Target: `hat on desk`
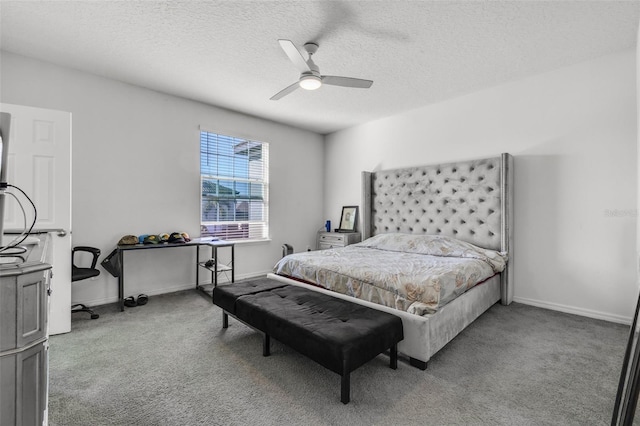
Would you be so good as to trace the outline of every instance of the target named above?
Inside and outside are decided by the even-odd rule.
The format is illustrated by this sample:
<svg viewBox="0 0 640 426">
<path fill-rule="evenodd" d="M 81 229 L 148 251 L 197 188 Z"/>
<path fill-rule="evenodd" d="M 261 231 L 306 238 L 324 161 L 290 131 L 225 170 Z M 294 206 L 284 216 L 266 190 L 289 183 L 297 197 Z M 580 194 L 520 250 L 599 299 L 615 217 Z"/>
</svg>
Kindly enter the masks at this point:
<svg viewBox="0 0 640 426">
<path fill-rule="evenodd" d="M 168 241 L 170 243 L 184 243 L 186 242 L 184 238 L 181 233 L 175 232 L 174 232 L 170 234 Z"/>
<path fill-rule="evenodd" d="M 187 242 L 191 241 L 191 239 L 188 234 L 189 233 L 183 232 L 181 234 L 185 241 Z"/>
<path fill-rule="evenodd" d="M 138 243 L 138 237 L 137 237 L 133 235 L 125 235 L 119 240 L 118 245 L 134 245 Z"/>
<path fill-rule="evenodd" d="M 159 236 L 155 235 L 148 235 L 144 238 L 143 243 L 146 244 L 157 244 L 161 242 Z"/>
<path fill-rule="evenodd" d="M 168 242 L 170 235 L 167 233 L 163 233 L 159 235 L 161 242 Z"/>
</svg>

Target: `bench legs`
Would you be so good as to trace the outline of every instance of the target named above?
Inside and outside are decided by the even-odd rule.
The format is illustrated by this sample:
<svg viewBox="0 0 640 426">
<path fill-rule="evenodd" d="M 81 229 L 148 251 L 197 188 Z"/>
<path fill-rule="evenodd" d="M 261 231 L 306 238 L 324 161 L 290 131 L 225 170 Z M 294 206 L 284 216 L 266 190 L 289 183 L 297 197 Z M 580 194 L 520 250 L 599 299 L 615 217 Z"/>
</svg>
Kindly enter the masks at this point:
<svg viewBox="0 0 640 426">
<path fill-rule="evenodd" d="M 270 355 L 270 337 L 268 334 L 264 333 L 263 336 L 263 356 L 265 356 L 265 357 Z"/>
<path fill-rule="evenodd" d="M 350 373 L 347 369 L 346 362 L 343 362 L 343 371 L 341 377 L 341 401 L 344 405 L 350 402 Z M 390 349 L 390 368 L 397 369 L 397 344 L 394 344 Z"/>
<path fill-rule="evenodd" d="M 341 401 L 344 405 L 350 402 L 350 371 L 348 370 L 346 360 L 343 363 L 343 370 L 341 376 Z M 390 368 L 397 369 L 397 344 L 394 344 L 390 349 Z M 263 332 L 263 356 L 270 356 L 270 335 Z M 223 328 L 228 328 L 228 314 L 223 311 Z M 411 359 L 413 365 L 413 361 L 420 362 L 422 361 Z M 426 363 L 422 362 L 425 366 L 426 369 Z"/>
<path fill-rule="evenodd" d="M 397 352 L 397 344 L 394 344 L 390 349 L 390 368 L 395 369 L 393 370 L 397 369 L 397 357 L 398 359 Z"/>
<path fill-rule="evenodd" d="M 346 369 L 346 363 L 343 363 L 343 372 L 341 376 L 341 403 L 346 404 L 350 402 L 350 373 Z"/>
<path fill-rule="evenodd" d="M 270 336 L 264 332 L 263 337 L 263 356 L 266 356 L 265 357 L 270 355 Z M 223 312 L 223 318 L 222 320 L 224 329 L 228 328 L 228 316 L 229 316 L 224 310 Z"/>
</svg>

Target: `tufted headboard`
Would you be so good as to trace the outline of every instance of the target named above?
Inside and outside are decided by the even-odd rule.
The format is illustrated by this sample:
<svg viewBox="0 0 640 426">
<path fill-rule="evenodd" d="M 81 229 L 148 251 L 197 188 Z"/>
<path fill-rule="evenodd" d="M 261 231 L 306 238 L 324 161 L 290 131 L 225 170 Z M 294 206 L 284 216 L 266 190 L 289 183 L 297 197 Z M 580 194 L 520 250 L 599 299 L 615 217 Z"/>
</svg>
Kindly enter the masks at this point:
<svg viewBox="0 0 640 426">
<path fill-rule="evenodd" d="M 507 253 L 509 260 L 507 269 L 502 274 L 502 303 L 509 304 L 513 296 L 511 275 L 513 268 L 512 238 L 513 220 L 513 157 L 505 153 L 498 157 L 452 163 L 373 172 L 363 172 L 362 181 L 363 186 L 362 203 L 363 239 L 382 233 L 434 234 L 453 237 L 483 247 Z"/>
</svg>

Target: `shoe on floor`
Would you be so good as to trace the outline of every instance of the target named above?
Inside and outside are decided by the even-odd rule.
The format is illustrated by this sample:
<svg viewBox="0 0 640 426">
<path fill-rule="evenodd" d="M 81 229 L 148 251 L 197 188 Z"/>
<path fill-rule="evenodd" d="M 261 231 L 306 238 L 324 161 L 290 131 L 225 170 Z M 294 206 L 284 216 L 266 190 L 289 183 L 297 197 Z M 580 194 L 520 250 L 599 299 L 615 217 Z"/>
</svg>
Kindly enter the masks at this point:
<svg viewBox="0 0 640 426">
<path fill-rule="evenodd" d="M 137 301 L 137 305 L 140 306 L 147 304 L 148 300 L 148 296 L 144 294 L 140 294 L 138 297 Z"/>
<path fill-rule="evenodd" d="M 136 304 L 135 298 L 132 296 L 131 296 L 124 299 L 124 305 L 128 307 L 135 307 L 139 304 L 137 302 Z"/>
</svg>

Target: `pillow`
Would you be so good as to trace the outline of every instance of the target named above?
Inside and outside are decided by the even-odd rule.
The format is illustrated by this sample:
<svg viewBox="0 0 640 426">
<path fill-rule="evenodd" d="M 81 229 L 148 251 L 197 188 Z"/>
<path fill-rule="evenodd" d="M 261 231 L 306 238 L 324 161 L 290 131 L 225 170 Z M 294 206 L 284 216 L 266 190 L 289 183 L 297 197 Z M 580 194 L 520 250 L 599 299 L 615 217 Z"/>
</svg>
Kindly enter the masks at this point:
<svg viewBox="0 0 640 426">
<path fill-rule="evenodd" d="M 356 246 L 382 250 L 447 257 L 472 258 L 483 260 L 490 265 L 495 272 L 501 272 L 506 267 L 506 256 L 496 251 L 479 247 L 467 242 L 450 237 L 439 235 L 421 235 L 394 233 L 392 234 L 380 234 L 372 237 L 360 243 L 355 244 Z"/>
</svg>

